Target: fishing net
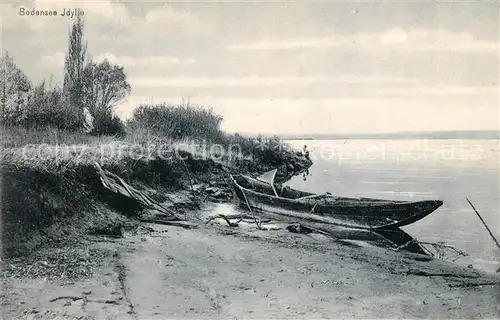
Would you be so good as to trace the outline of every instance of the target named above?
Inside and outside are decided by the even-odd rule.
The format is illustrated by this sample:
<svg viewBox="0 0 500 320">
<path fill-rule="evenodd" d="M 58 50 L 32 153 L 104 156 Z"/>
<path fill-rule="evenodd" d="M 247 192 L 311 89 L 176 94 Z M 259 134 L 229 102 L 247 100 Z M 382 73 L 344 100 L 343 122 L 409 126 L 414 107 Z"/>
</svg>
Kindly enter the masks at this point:
<svg viewBox="0 0 500 320">
<path fill-rule="evenodd" d="M 413 239 L 400 246 L 399 246 L 394 250 L 399 251 L 403 249 L 412 243 L 417 243 L 431 256 L 442 260 L 455 261 L 462 257 L 468 256 L 467 253 L 452 246 L 447 244 L 443 241 L 435 243 L 431 242 L 426 242 L 420 241 Z"/>
</svg>

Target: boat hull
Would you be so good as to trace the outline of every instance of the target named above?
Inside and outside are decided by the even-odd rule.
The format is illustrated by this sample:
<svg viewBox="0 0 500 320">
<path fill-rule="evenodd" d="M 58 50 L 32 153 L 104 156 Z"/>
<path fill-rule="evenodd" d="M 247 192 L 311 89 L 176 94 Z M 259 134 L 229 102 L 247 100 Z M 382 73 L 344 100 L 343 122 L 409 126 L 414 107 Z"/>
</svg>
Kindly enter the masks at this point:
<svg viewBox="0 0 500 320">
<path fill-rule="evenodd" d="M 307 221 L 342 226 L 351 228 L 372 229 L 379 229 L 401 227 L 415 222 L 430 214 L 444 203 L 439 200 L 431 200 L 411 202 L 405 201 L 395 201 L 375 199 L 361 199 L 327 196 L 321 199 L 307 198 L 290 199 L 260 192 L 241 186 L 233 177 L 233 187 L 243 206 L 248 207 L 255 213 L 265 215 L 271 218 L 278 218 L 290 221 Z M 254 183 L 253 179 L 243 176 L 250 184 Z"/>
</svg>

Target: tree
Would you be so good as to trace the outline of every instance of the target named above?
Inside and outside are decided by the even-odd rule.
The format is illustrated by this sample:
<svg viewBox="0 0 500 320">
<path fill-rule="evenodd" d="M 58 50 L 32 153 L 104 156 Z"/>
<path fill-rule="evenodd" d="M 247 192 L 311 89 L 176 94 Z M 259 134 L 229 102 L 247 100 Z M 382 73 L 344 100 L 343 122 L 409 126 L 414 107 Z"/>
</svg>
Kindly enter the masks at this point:
<svg viewBox="0 0 500 320">
<path fill-rule="evenodd" d="M 123 100 L 131 92 L 131 87 L 127 81 L 125 72 L 123 67 L 110 64 L 106 59 L 102 62 L 98 63 L 92 62 L 88 63 L 83 72 L 82 77 L 82 89 L 83 107 L 88 109 L 94 120 L 94 129 L 95 133 L 109 133 L 114 134 L 118 131 L 123 131 L 123 126 L 118 117 L 113 116 L 113 108 Z"/>
<path fill-rule="evenodd" d="M 64 78 L 63 89 L 68 99 L 70 106 L 77 109 L 81 114 L 83 119 L 83 94 L 82 90 L 83 88 L 82 77 L 86 62 L 87 50 L 87 45 L 84 39 L 84 23 L 82 18 L 79 16 L 72 26 L 69 36 L 68 51 L 65 59 Z"/>
<path fill-rule="evenodd" d="M 2 122 L 9 124 L 17 124 L 23 119 L 31 88 L 31 83 L 27 77 L 15 64 L 12 58 L 6 51 L 5 53 L 0 59 L 0 112 Z"/>
<path fill-rule="evenodd" d="M 83 106 L 88 108 L 92 114 L 98 111 L 110 111 L 130 94 L 131 88 L 127 81 L 125 72 L 123 67 L 110 64 L 107 60 L 100 63 L 90 62 L 84 70 L 82 80 L 83 86 Z"/>
</svg>

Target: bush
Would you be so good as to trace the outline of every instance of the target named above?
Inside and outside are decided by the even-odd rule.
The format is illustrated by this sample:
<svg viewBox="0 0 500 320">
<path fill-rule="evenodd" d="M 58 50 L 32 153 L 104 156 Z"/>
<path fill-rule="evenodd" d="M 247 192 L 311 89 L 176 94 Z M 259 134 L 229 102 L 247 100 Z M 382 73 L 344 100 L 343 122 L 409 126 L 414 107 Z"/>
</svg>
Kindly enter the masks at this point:
<svg viewBox="0 0 500 320">
<path fill-rule="evenodd" d="M 27 107 L 22 112 L 22 116 L 18 115 L 16 124 L 35 129 L 52 128 L 69 131 L 80 131 L 83 127 L 83 110 L 69 103 L 68 97 L 61 88 L 55 87 L 47 90 L 44 82 L 33 89 L 28 100 Z M 125 127 L 122 121 L 110 111 L 106 110 L 97 110 L 94 115 L 92 135 L 106 135 L 121 136 L 125 135 Z"/>
<path fill-rule="evenodd" d="M 128 124 L 131 132 L 143 130 L 162 137 L 174 140 L 186 139 L 203 140 L 209 144 L 220 144 L 226 146 L 226 150 L 231 151 L 238 149 L 244 157 L 250 156 L 257 160 L 267 164 L 278 165 L 282 162 L 282 152 L 289 148 L 278 136 L 270 137 L 246 137 L 239 134 L 229 134 L 222 131 L 220 127 L 223 118 L 213 112 L 212 108 L 204 108 L 197 105 L 179 105 L 181 106 L 162 104 L 155 105 L 141 105 L 135 110 L 132 118 Z"/>
<path fill-rule="evenodd" d="M 156 105 L 141 105 L 134 111 L 133 116 L 128 124 L 132 129 L 143 128 L 153 131 L 163 136 L 174 139 L 183 139 L 187 138 L 194 139 L 205 139 L 209 142 L 215 143 L 222 142 L 224 135 L 220 129 L 220 125 L 223 119 L 222 117 L 214 113 L 212 109 L 208 109 L 195 105 L 168 105 L 164 103 Z"/>
<path fill-rule="evenodd" d="M 92 134 L 97 135 L 103 135 L 124 136 L 126 132 L 124 123 L 122 121 L 118 116 L 114 115 L 110 112 L 101 112 L 94 114 Z"/>
<path fill-rule="evenodd" d="M 23 121 L 20 123 L 25 126 L 31 128 L 53 127 L 59 129 L 74 131 L 78 130 L 81 128 L 83 113 L 77 108 L 71 105 L 67 100 L 63 92 L 60 88 L 56 87 L 46 91 L 45 83 L 43 83 L 34 89 L 29 100 Z"/>
</svg>

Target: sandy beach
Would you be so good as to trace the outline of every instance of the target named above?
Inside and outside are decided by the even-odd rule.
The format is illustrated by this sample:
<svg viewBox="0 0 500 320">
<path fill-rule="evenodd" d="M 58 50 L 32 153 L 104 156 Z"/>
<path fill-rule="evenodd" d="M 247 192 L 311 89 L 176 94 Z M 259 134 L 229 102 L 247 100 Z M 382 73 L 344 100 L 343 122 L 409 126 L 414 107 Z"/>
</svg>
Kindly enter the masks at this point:
<svg viewBox="0 0 500 320">
<path fill-rule="evenodd" d="M 190 230 L 182 228 L 149 223 L 120 239 L 88 236 L 83 243 L 67 250 L 85 247 L 103 252 L 91 276 L 73 280 L 65 278 L 35 279 L 13 277 L 3 278 L 2 310 L 4 319 L 53 319 L 59 317 L 66 319 L 133 319 L 218 318 L 222 319 L 261 318 L 494 318 L 500 317 L 500 277 L 470 268 L 463 268 L 451 263 L 418 255 L 335 240 L 319 234 L 296 234 L 283 230 L 259 230 L 251 226 L 231 227 L 215 221 L 205 227 Z"/>
</svg>

